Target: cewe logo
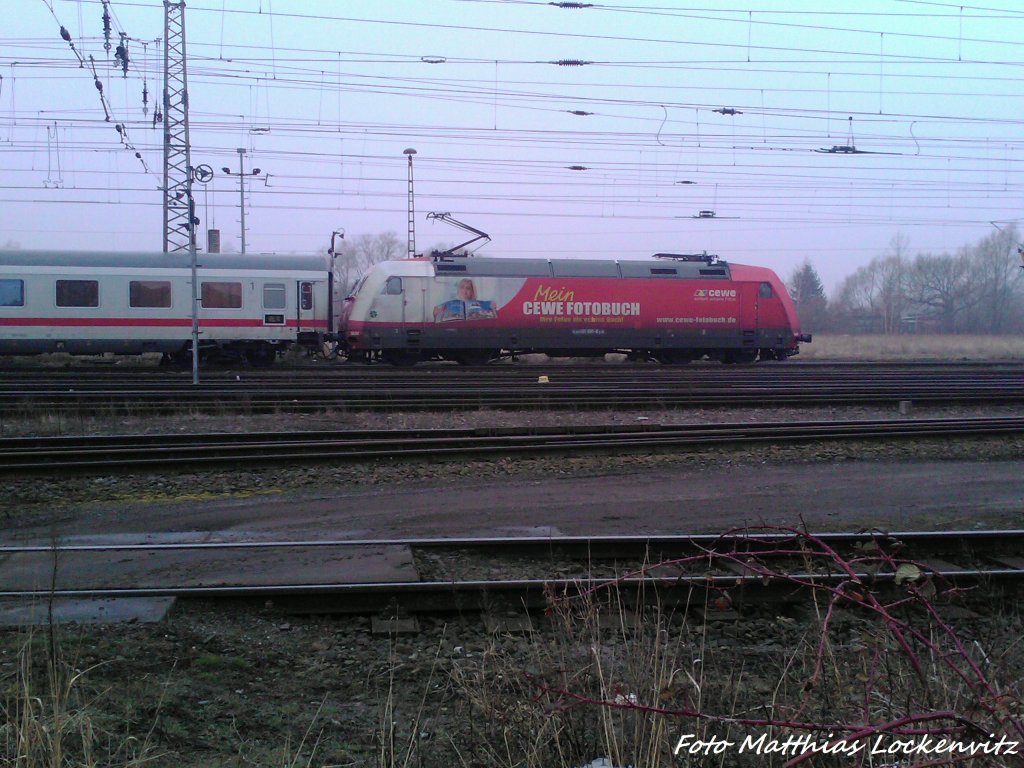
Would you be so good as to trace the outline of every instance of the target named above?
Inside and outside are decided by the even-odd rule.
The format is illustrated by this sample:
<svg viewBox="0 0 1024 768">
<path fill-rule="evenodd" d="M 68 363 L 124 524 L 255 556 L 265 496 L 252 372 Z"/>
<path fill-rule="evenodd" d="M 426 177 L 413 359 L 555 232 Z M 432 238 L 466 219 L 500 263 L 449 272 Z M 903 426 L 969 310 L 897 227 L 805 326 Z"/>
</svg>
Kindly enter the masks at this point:
<svg viewBox="0 0 1024 768">
<path fill-rule="evenodd" d="M 737 297 L 737 291 L 734 289 L 696 289 L 694 293 L 694 298 L 733 299 Z"/>
</svg>

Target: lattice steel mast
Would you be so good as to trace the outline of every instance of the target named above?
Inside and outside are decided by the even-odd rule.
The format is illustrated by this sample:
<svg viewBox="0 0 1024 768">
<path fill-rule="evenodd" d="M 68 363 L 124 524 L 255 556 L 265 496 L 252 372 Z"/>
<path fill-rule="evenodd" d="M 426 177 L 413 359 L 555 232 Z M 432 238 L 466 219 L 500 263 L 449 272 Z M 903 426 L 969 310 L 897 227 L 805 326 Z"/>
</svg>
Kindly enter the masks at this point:
<svg viewBox="0 0 1024 768">
<path fill-rule="evenodd" d="M 186 251 L 195 246 L 195 229 L 193 225 L 191 164 L 190 157 L 185 22 L 185 1 L 164 0 L 165 13 L 164 80 L 163 104 L 164 108 L 164 201 L 163 205 L 164 223 L 164 252 Z"/>
</svg>

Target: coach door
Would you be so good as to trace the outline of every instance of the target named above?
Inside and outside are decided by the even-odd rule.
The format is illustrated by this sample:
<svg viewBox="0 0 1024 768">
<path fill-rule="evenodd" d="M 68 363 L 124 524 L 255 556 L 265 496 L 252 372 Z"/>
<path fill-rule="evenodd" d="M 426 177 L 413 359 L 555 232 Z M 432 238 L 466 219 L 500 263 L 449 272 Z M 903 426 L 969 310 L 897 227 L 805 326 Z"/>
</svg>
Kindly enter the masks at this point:
<svg viewBox="0 0 1024 768">
<path fill-rule="evenodd" d="M 760 315 L 761 311 L 760 305 L 759 284 L 752 282 L 735 282 L 739 292 L 739 300 L 737 305 L 739 346 L 741 350 L 756 351 L 759 340 Z"/>
<path fill-rule="evenodd" d="M 737 321 L 741 332 L 747 332 L 755 330 L 759 327 L 759 287 L 757 283 L 749 282 L 735 283 L 739 290 L 739 298 L 737 309 L 739 316 Z"/>
<path fill-rule="evenodd" d="M 297 285 L 298 294 L 297 299 L 297 318 L 298 332 L 316 331 L 315 320 L 315 283 L 311 281 L 299 281 Z"/>
</svg>

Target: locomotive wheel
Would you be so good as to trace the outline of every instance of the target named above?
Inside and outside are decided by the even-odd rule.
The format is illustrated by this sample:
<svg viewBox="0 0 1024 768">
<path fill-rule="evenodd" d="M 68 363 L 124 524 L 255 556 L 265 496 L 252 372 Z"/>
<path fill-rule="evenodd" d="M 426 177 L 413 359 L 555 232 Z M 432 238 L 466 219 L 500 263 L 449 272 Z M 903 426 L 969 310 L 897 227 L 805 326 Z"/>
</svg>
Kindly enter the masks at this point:
<svg viewBox="0 0 1024 768">
<path fill-rule="evenodd" d="M 386 362 L 397 367 L 411 367 L 420 361 L 421 357 L 419 353 L 400 350 L 386 350 L 382 352 L 382 359 Z"/>
<path fill-rule="evenodd" d="M 475 350 L 456 353 L 453 358 L 459 365 L 466 366 L 475 366 L 484 365 L 496 356 L 492 351 L 486 351 Z"/>
<path fill-rule="evenodd" d="M 758 350 L 736 350 L 727 353 L 722 362 L 728 364 L 752 364 L 758 359 Z"/>
<path fill-rule="evenodd" d="M 663 364 L 672 365 L 684 365 L 692 362 L 692 357 L 688 353 L 679 351 L 664 351 L 658 354 L 659 361 Z"/>
</svg>

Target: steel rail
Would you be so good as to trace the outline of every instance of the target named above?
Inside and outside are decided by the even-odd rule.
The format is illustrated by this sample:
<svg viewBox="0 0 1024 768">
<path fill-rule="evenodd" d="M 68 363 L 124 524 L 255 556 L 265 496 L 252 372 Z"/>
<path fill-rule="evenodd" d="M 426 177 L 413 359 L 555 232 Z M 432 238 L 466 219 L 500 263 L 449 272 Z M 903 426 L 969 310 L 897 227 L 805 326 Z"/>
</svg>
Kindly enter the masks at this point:
<svg viewBox="0 0 1024 768">
<path fill-rule="evenodd" d="M 187 466 L 251 465 L 256 462 L 270 463 L 451 457 L 588 451 L 696 448 L 727 443 L 786 443 L 821 440 L 892 439 L 1010 435 L 1024 433 L 1024 417 L 997 417 L 993 418 L 709 424 L 671 426 L 645 425 L 641 429 L 616 426 L 530 429 L 470 430 L 386 430 L 358 433 L 330 432 L 306 434 L 282 433 L 192 435 L 154 440 L 152 436 L 109 438 L 0 438 L 0 474 L 60 470 L 64 472 L 85 470 L 118 471 Z"/>
<path fill-rule="evenodd" d="M 411 552 L 456 553 L 458 567 L 465 567 L 464 553 L 469 550 L 493 567 L 496 559 L 508 572 L 524 566 L 514 558 L 532 554 L 540 567 L 573 558 L 583 563 L 581 575 L 552 578 L 458 578 L 362 582 L 322 581 L 312 583 L 216 584 L 15 589 L 0 590 L 0 598 L 28 600 L 126 598 L 286 599 L 290 611 L 377 613 L 394 601 L 408 612 L 488 609 L 497 602 L 528 608 L 544 606 L 553 596 L 600 594 L 607 588 L 638 603 L 656 600 L 696 606 L 725 593 L 740 602 L 792 601 L 795 589 L 815 587 L 881 590 L 896 588 L 906 577 L 898 567 L 905 563 L 917 565 L 920 578 L 937 578 L 951 587 L 1024 581 L 1023 529 L 972 531 L 874 531 L 800 534 L 784 530 L 765 532 L 738 530 L 721 534 L 666 536 L 593 536 L 245 541 L 139 543 L 115 542 L 64 545 L 4 544 L 0 552 L 8 557 L 50 553 L 56 558 L 73 553 L 220 550 L 298 548 L 408 547 Z M 617 569 L 635 558 L 636 562 L 619 575 L 600 575 L 589 569 L 601 560 L 615 561 Z M 808 562 L 834 554 L 845 559 L 846 566 L 824 562 L 825 569 L 807 569 Z M 671 557 L 686 558 L 688 570 L 665 574 L 664 567 L 674 565 Z M 954 554 L 953 560 L 967 558 L 967 566 L 927 558 Z M 863 560 L 888 551 L 891 561 L 876 560 L 870 568 Z"/>
<path fill-rule="evenodd" d="M 1024 402 L 1024 383 L 1001 386 L 912 387 L 904 385 L 890 387 L 813 389 L 745 388 L 718 389 L 678 388 L 673 389 L 626 387 L 604 390 L 593 387 L 540 387 L 505 390 L 488 389 L 408 392 L 387 391 L 377 387 L 364 391 L 349 389 L 341 393 L 283 391 L 271 394 L 233 389 L 182 393 L 128 392 L 97 394 L 38 392 L 6 398 L 0 395 L 0 413 L 12 417 L 46 413 L 130 414 L 145 415 L 191 411 L 226 413 L 436 411 L 477 409 L 540 410 L 567 409 L 572 410 L 661 408 L 754 407 L 800 407 L 830 405 L 893 405 L 904 400 L 921 405 L 978 404 L 1012 404 Z"/>
<path fill-rule="evenodd" d="M 645 552 L 654 549 L 696 553 L 716 552 L 739 544 L 758 545 L 776 545 L 814 540 L 833 548 L 848 547 L 877 542 L 927 548 L 933 551 L 1004 548 L 1024 552 L 1024 529 L 928 530 L 866 530 L 854 532 L 795 532 L 783 530 L 761 533 L 744 528 L 723 533 L 709 534 L 560 535 L 501 537 L 421 537 L 390 539 L 358 539 L 238 540 L 156 542 L 116 542 L 85 544 L 34 544 L 0 543 L 0 554 L 55 553 L 118 551 L 204 550 L 375 547 L 406 547 L 419 550 L 499 549 L 518 553 L 557 550 L 590 557 L 614 557 Z"/>
<path fill-rule="evenodd" d="M 317 379 L 344 378 L 391 378 L 407 380 L 417 378 L 496 378 L 504 376 L 534 376 L 538 374 L 577 375 L 602 375 L 735 376 L 739 375 L 778 376 L 816 375 L 833 376 L 873 374 L 928 375 L 935 372 L 957 375 L 997 372 L 1024 372 L 1024 362 L 1017 360 L 991 361 L 951 361 L 929 360 L 907 361 L 821 361 L 795 359 L 780 363 L 772 362 L 749 366 L 724 366 L 715 362 L 697 362 L 683 366 L 669 366 L 647 363 L 595 363 L 527 362 L 478 366 L 462 366 L 451 364 L 424 364 L 411 368 L 396 368 L 390 365 L 336 364 L 309 364 L 285 365 L 268 368 L 234 367 L 212 367 L 202 371 L 205 380 L 234 380 L 237 376 L 271 381 L 276 379 L 302 377 Z M 191 374 L 183 370 L 150 366 L 77 365 L 65 367 L 23 366 L 6 365 L 0 357 L 0 382 L 21 380 L 52 381 L 64 379 L 97 381 L 151 379 L 188 382 Z"/>
<path fill-rule="evenodd" d="M 111 587 L 21 590 L 1 590 L 0 599 L 103 598 L 152 597 L 199 598 L 340 598 L 343 602 L 330 606 L 322 601 L 309 606 L 311 612 L 378 612 L 394 599 L 407 611 L 446 611 L 487 608 L 502 600 L 511 605 L 538 607 L 544 605 L 551 594 L 573 595 L 613 586 L 617 590 L 639 591 L 650 588 L 681 591 L 688 603 L 704 603 L 707 595 L 742 591 L 746 598 L 781 601 L 792 599 L 791 590 L 801 587 L 825 586 L 834 588 L 849 583 L 870 587 L 896 584 L 900 576 L 897 572 L 837 571 L 827 573 L 795 572 L 766 575 L 759 573 L 694 574 L 558 578 L 372 582 L 363 583 L 329 582 L 300 584 L 222 585 L 151 587 Z M 1024 580 L 1024 568 L 990 566 L 982 568 L 928 568 L 926 573 L 959 587 L 992 582 L 1013 582 Z"/>
<path fill-rule="evenodd" d="M 514 408 L 703 407 L 717 405 L 764 405 L 863 404 L 910 400 L 931 404 L 958 402 L 1010 403 L 1024 401 L 1024 366 L 974 368 L 944 367 L 897 369 L 877 367 L 830 370 L 803 366 L 769 366 L 750 369 L 711 367 L 684 370 L 652 367 L 569 367 L 547 376 L 544 384 L 537 378 L 537 369 L 512 366 L 483 369 L 437 368 L 413 372 L 371 369 L 358 373 L 319 370 L 301 377 L 247 373 L 194 386 L 181 379 L 124 377 L 96 380 L 66 375 L 0 379 L 0 413 L 20 414 L 45 411 L 95 411 L 100 409 L 145 413 L 192 409 L 213 409 L 230 412 L 414 409 L 419 410 L 449 410 L 469 407 Z"/>
<path fill-rule="evenodd" d="M 715 592 L 741 587 L 767 590 L 771 587 L 833 586 L 854 581 L 870 584 L 892 584 L 899 576 L 894 572 L 853 571 L 828 573 L 796 572 L 767 577 L 760 574 L 682 574 L 670 576 L 630 577 L 582 577 L 572 578 L 348 583 L 332 582 L 304 584 L 226 585 L 218 586 L 92 588 L 20 590 L 1 590 L 0 598 L 110 598 L 129 597 L 254 598 L 288 596 L 341 595 L 370 596 L 400 596 L 417 600 L 402 606 L 412 609 L 436 610 L 438 602 L 450 610 L 467 605 L 457 599 L 468 595 L 483 600 L 512 595 L 514 603 L 520 603 L 520 596 L 538 598 L 555 591 L 574 592 L 592 590 L 595 586 L 680 588 L 688 591 Z M 987 580 L 1024 580 L 1024 568 L 994 568 L 972 569 L 929 569 L 929 573 L 958 586 L 968 585 Z M 425 598 L 433 598 L 429 606 L 419 601 Z"/>
<path fill-rule="evenodd" d="M 248 371 L 222 376 L 206 376 L 201 385 L 260 384 L 270 386 L 321 386 L 329 384 L 354 384 L 363 386 L 385 382 L 395 385 L 423 386 L 441 381 L 452 384 L 502 383 L 535 381 L 539 375 L 546 375 L 550 380 L 567 382 L 664 381 L 707 383 L 803 381 L 838 383 L 881 380 L 888 382 L 1013 380 L 1024 374 L 1024 367 L 979 369 L 948 369 L 944 368 L 899 370 L 883 368 L 848 370 L 825 370 L 791 367 L 777 370 L 727 368 L 723 369 L 699 368 L 682 369 L 577 367 L 566 369 L 535 369 L 511 368 L 497 372 L 457 368 L 407 372 L 372 370 L 359 373 L 326 370 L 265 373 Z M 55 374 L 26 373 L 15 376 L 0 376 L 0 390 L 13 392 L 39 386 L 61 389 L 75 388 L 94 389 L 118 387 L 162 387 L 187 391 L 194 385 L 177 376 L 131 375 L 100 376 L 62 371 Z"/>
</svg>

